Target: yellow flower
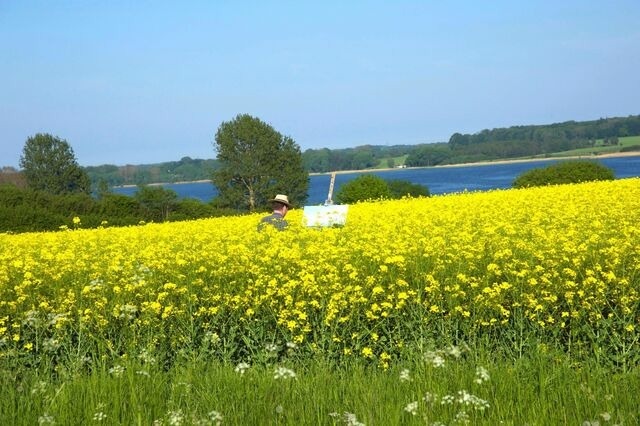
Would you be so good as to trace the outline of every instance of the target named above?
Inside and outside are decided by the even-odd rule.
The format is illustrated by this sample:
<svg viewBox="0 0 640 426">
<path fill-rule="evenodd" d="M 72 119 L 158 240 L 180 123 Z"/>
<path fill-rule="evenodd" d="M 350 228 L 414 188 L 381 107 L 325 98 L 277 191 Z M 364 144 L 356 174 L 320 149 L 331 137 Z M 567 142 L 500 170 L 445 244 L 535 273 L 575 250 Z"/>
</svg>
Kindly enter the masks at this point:
<svg viewBox="0 0 640 426">
<path fill-rule="evenodd" d="M 364 347 L 361 351 L 362 356 L 366 358 L 373 358 L 373 351 L 372 349 L 368 347 Z"/>
</svg>

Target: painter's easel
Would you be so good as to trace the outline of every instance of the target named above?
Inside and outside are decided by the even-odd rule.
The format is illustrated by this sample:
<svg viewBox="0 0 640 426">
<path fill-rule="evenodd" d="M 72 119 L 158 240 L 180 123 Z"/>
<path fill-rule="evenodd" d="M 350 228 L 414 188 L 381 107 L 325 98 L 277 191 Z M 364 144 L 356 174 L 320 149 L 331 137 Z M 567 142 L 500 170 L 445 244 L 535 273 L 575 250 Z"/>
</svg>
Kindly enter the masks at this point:
<svg viewBox="0 0 640 426">
<path fill-rule="evenodd" d="M 324 227 L 343 226 L 345 225 L 348 209 L 348 205 L 334 205 L 332 197 L 336 176 L 336 172 L 332 172 L 330 182 L 327 200 L 324 203 L 324 205 L 312 206 L 304 206 L 303 219 L 305 225 L 309 227 L 316 227 L 320 228 Z"/>
</svg>

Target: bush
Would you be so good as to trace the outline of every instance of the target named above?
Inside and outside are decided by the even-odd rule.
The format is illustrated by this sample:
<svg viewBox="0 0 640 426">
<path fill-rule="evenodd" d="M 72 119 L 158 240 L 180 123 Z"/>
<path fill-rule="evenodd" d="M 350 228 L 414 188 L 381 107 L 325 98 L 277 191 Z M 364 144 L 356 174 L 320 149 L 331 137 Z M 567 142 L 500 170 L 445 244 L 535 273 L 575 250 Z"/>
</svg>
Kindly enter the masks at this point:
<svg viewBox="0 0 640 426">
<path fill-rule="evenodd" d="M 51 231 L 58 230 L 60 226 L 68 224 L 69 220 L 65 216 L 41 207 L 22 204 L 17 206 L 0 206 L 0 232 L 32 232 Z"/>
<path fill-rule="evenodd" d="M 94 209 L 95 201 L 91 196 L 85 193 L 73 193 L 71 194 L 64 194 L 57 196 L 51 198 L 47 207 L 49 209 L 70 217 L 85 215 L 89 213 Z"/>
<path fill-rule="evenodd" d="M 98 216 L 103 220 L 107 221 L 109 225 L 119 226 L 126 225 L 132 225 L 140 222 L 143 218 L 141 204 L 132 197 L 124 195 L 110 193 L 103 195 L 101 199 L 96 202 L 95 210 L 94 214 Z"/>
<path fill-rule="evenodd" d="M 415 197 L 422 197 L 420 196 L 428 197 L 430 194 L 429 190 L 426 186 L 412 183 L 408 181 L 402 180 L 392 180 L 388 182 L 388 186 L 390 190 L 392 198 L 399 199 L 406 196 Z"/>
<path fill-rule="evenodd" d="M 161 186 L 154 186 L 140 185 L 135 195 L 135 199 L 139 202 L 142 207 L 146 221 L 151 221 L 160 222 L 168 220 L 170 212 L 172 211 L 176 204 L 178 197 L 177 193 L 173 190 L 164 188 Z"/>
<path fill-rule="evenodd" d="M 20 205 L 24 203 L 25 195 L 25 190 L 21 189 L 16 186 L 12 184 L 0 184 L 0 206 L 7 207 L 14 207 Z"/>
<path fill-rule="evenodd" d="M 103 196 L 96 204 L 97 212 L 107 217 L 141 217 L 141 205 L 132 197 L 124 195 L 111 193 Z"/>
<path fill-rule="evenodd" d="M 615 180 L 615 174 L 611 169 L 599 163 L 590 161 L 566 161 L 543 168 L 532 169 L 522 174 L 515 179 L 513 183 L 513 187 L 518 188 L 562 184 L 577 183 L 590 181 L 611 180 Z"/>
<path fill-rule="evenodd" d="M 194 219 L 204 218 L 213 216 L 215 209 L 211 204 L 204 203 L 197 199 L 187 198 L 176 201 L 172 211 L 169 214 L 169 220 L 174 221 Z"/>
<path fill-rule="evenodd" d="M 386 181 L 378 176 L 371 174 L 363 174 L 342 186 L 336 195 L 336 199 L 339 203 L 346 204 L 354 203 L 360 201 L 380 199 L 388 199 L 393 197 Z"/>
</svg>

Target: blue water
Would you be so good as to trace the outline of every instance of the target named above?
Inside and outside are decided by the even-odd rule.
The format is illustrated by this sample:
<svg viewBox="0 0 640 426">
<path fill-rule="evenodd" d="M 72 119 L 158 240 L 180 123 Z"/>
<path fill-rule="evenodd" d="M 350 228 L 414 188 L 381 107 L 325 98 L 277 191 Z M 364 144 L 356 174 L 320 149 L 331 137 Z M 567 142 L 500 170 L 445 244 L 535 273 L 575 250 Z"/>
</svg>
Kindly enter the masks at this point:
<svg viewBox="0 0 640 426">
<path fill-rule="evenodd" d="M 360 172 L 337 174 L 334 186 L 334 198 L 341 186 L 360 175 L 364 173 L 373 173 L 387 180 L 404 180 L 428 187 L 431 194 L 442 194 L 466 191 L 480 191 L 510 188 L 514 179 L 525 171 L 535 168 L 545 167 L 559 160 L 538 161 L 504 164 L 492 164 L 469 166 L 436 167 L 367 172 Z M 207 202 L 217 195 L 216 188 L 209 182 L 198 182 L 196 183 L 184 183 L 164 184 L 163 187 L 174 190 L 180 198 L 194 198 Z M 640 156 L 606 158 L 595 160 L 612 169 L 618 179 L 630 177 L 640 177 Z M 327 198 L 330 181 L 330 174 L 310 176 L 307 205 L 313 205 L 322 204 Z M 132 196 L 137 190 L 136 186 L 135 187 L 114 188 L 114 192 Z"/>
</svg>

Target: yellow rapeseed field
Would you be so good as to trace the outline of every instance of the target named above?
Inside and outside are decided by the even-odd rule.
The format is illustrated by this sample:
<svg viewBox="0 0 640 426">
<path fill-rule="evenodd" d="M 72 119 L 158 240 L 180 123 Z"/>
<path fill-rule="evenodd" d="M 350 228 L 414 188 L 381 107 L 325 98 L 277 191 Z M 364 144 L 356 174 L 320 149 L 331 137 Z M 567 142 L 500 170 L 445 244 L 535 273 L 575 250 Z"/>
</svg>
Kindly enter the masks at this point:
<svg viewBox="0 0 640 426">
<path fill-rule="evenodd" d="M 290 228 L 284 232 L 255 230 L 261 215 L 256 215 L 83 231 L 80 217 L 74 230 L 0 236 L 0 356 L 41 356 L 76 351 L 120 355 L 136 348 L 163 348 L 168 351 L 201 350 L 238 359 L 255 356 L 266 347 L 299 347 L 303 353 L 322 353 L 333 358 L 363 357 L 386 367 L 402 351 L 431 340 L 446 341 L 488 338 L 508 346 L 525 334 L 570 350 L 595 342 L 618 354 L 638 341 L 640 294 L 640 178 L 606 182 L 364 203 L 350 206 L 346 225 L 341 228 L 312 229 L 303 227 L 301 209 L 289 213 Z"/>
</svg>

